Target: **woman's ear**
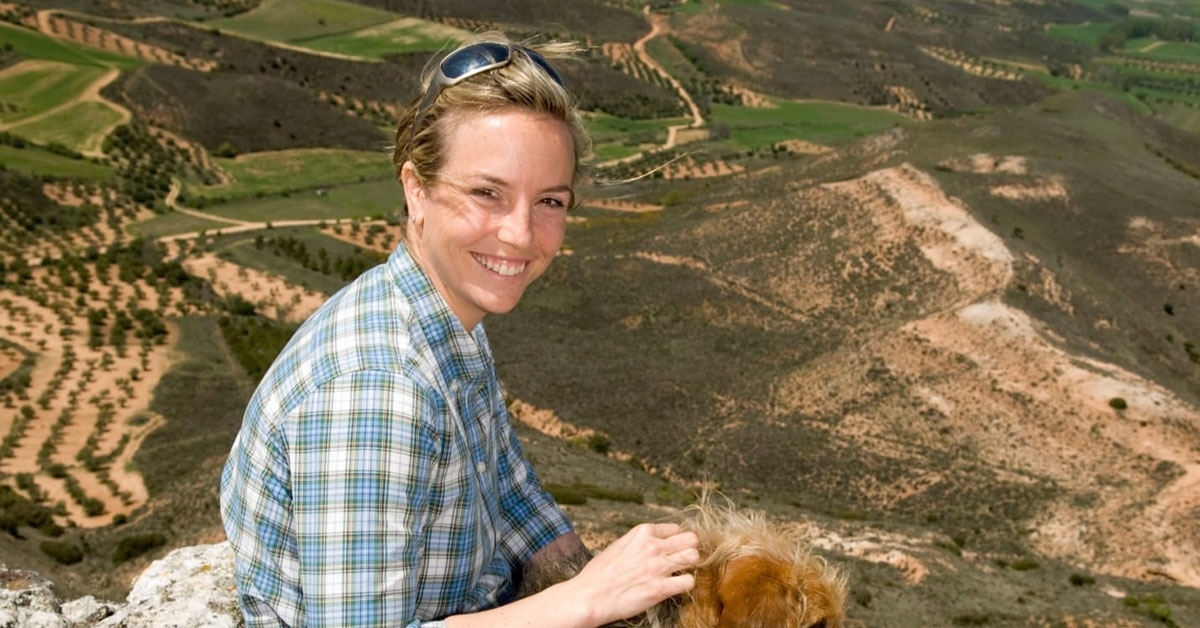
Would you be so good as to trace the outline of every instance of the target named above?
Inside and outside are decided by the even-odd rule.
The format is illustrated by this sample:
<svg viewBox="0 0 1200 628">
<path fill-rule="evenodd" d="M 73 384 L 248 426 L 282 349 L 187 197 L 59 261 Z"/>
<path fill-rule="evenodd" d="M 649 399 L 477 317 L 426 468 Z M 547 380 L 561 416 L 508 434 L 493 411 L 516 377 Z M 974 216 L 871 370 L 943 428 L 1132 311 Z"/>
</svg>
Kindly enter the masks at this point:
<svg viewBox="0 0 1200 628">
<path fill-rule="evenodd" d="M 425 200 L 427 196 L 427 190 L 419 178 L 411 161 L 406 161 L 401 168 L 401 181 L 405 196 L 408 220 L 416 226 L 421 226 L 424 220 Z"/>
</svg>

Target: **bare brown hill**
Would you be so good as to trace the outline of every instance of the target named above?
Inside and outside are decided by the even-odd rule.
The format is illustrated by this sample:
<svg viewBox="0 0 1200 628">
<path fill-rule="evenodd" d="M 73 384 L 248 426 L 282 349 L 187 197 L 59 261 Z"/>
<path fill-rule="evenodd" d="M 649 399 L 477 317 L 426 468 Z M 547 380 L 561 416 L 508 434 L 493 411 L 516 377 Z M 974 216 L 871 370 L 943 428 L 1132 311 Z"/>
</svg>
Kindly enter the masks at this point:
<svg viewBox="0 0 1200 628">
<path fill-rule="evenodd" d="M 521 310 L 491 324 L 504 375 L 513 394 L 540 407 L 552 407 L 565 422 L 609 435 L 613 447 L 669 477 L 693 482 L 712 477 L 770 499 L 799 503 L 830 515 L 927 526 L 959 539 L 961 547 L 1009 561 L 1029 551 L 1102 574 L 1199 586 L 1195 485 L 1200 457 L 1200 363 L 1191 347 L 1200 333 L 1200 317 L 1182 315 L 1199 307 L 1194 241 L 1200 225 L 1190 214 L 1200 184 L 1134 143 L 1122 144 L 1123 117 L 1105 101 L 1059 101 L 1073 121 L 1055 133 L 1105 126 L 1112 134 L 1088 136 L 1097 153 L 1140 155 L 1119 166 L 1089 157 L 1091 145 L 1069 155 L 1046 149 L 1046 125 L 1018 130 L 1030 117 L 946 124 L 872 139 L 855 148 L 734 177 L 724 187 L 705 182 L 705 203 L 744 197 L 751 202 L 708 213 L 702 207 L 666 214 L 652 227 L 574 231 L 572 250 Z M 961 139 L 953 147 L 923 148 L 943 133 Z M 1109 181 L 1107 201 L 1091 195 L 1096 179 Z M 1100 265 L 1106 276 L 1080 271 Z M 1043 193 L 1006 194 L 1017 188 Z"/>
</svg>

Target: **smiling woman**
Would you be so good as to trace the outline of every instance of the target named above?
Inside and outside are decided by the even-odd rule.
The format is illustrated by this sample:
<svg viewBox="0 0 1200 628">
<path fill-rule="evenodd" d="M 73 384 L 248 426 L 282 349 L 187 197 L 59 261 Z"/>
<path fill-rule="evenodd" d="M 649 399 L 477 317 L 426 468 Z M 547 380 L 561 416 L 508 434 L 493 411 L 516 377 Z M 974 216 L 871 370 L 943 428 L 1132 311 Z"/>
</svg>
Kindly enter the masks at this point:
<svg viewBox="0 0 1200 628">
<path fill-rule="evenodd" d="M 551 60 L 578 51 L 574 45 L 523 46 L 489 34 L 448 54 L 425 78 L 422 97 L 399 117 L 393 161 L 406 203 L 402 241 L 385 263 L 368 271 L 330 299 L 302 325 L 263 378 L 251 400 L 222 477 L 222 516 L 236 558 L 239 600 L 249 626 L 598 626 L 636 614 L 695 585 L 685 570 L 696 562 L 698 537 L 675 524 L 639 525 L 593 559 L 553 499 L 541 486 L 513 431 L 482 321 L 485 316 L 509 311 L 551 263 L 560 247 L 588 140 L 582 119 Z M 577 577 L 513 602 L 519 583 L 566 562 L 583 566 Z"/>
</svg>

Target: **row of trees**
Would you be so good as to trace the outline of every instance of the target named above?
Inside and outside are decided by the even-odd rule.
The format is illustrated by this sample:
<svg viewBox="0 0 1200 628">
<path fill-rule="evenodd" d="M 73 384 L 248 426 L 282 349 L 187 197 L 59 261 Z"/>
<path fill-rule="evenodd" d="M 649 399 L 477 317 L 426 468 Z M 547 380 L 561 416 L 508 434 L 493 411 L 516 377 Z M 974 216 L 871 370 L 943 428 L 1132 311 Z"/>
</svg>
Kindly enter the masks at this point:
<svg viewBox="0 0 1200 628">
<path fill-rule="evenodd" d="M 338 278 L 348 282 L 366 270 L 382 262 L 384 257 L 376 252 L 356 248 L 351 255 L 332 255 L 323 247 L 319 247 L 312 253 L 305 242 L 293 236 L 265 237 L 261 234 L 255 237 L 254 244 L 257 249 L 270 251 L 275 255 L 285 257 L 295 261 L 307 269 Z"/>
</svg>

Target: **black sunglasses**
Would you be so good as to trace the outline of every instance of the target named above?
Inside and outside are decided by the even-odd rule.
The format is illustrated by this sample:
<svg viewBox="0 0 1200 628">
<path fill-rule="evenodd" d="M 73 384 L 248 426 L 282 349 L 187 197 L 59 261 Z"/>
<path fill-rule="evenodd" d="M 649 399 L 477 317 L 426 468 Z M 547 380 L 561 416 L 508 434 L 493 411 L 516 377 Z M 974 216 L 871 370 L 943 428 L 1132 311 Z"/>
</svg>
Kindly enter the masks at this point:
<svg viewBox="0 0 1200 628">
<path fill-rule="evenodd" d="M 562 78 L 543 56 L 526 47 L 496 42 L 481 42 L 464 47 L 450 54 L 440 62 L 427 90 L 418 107 L 412 126 L 412 141 L 414 141 L 429 107 L 434 103 L 442 91 L 479 74 L 509 65 L 513 58 L 513 51 L 518 49 L 537 65 L 560 86 L 564 86 Z"/>
</svg>

